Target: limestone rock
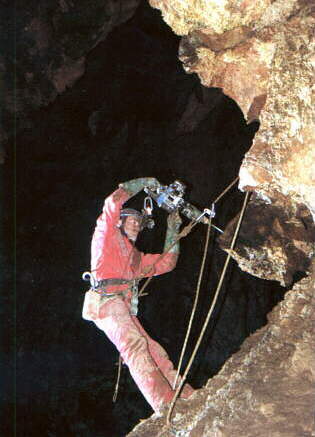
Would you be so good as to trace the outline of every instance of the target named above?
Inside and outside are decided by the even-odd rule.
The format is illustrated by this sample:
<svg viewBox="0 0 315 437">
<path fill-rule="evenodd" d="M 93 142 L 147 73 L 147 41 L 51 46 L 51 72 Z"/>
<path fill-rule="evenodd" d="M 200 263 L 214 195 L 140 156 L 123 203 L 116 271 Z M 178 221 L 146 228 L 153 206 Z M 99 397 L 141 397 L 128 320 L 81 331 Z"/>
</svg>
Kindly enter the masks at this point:
<svg viewBox="0 0 315 437">
<path fill-rule="evenodd" d="M 315 218 L 315 120 L 314 116 L 315 94 L 314 76 L 315 70 L 315 60 L 314 56 L 315 40 L 314 34 L 315 20 L 315 15 L 293 18 L 278 36 L 277 49 L 274 57 L 273 64 L 268 86 L 266 103 L 260 116 L 261 126 L 252 147 L 246 155 L 240 170 L 240 189 L 252 189 L 267 196 L 274 196 L 275 191 L 279 191 L 290 197 L 292 201 L 305 204 L 312 212 Z"/>
<path fill-rule="evenodd" d="M 269 316 L 269 324 L 252 335 L 245 341 L 240 350 L 227 362 L 218 375 L 209 380 L 206 386 L 194 394 L 186 403 L 182 401 L 174 409 L 171 429 L 165 428 L 165 416 L 160 418 L 155 416 L 137 426 L 128 436 L 133 437 L 156 436 L 165 437 L 170 436 L 211 437 L 215 436 L 226 437 L 237 436 L 248 437 L 265 435 L 282 437 L 310 436 L 314 434 L 315 374 L 315 356 L 314 275 L 304 279 L 288 292 L 285 300 L 280 303 Z"/>
<path fill-rule="evenodd" d="M 178 403 L 173 414 L 172 428 L 165 427 L 165 417 L 155 417 L 137 426 L 130 436 L 215 436 L 219 437 L 264 435 L 290 437 L 314 435 L 315 373 L 315 335 L 314 297 L 315 287 L 314 240 L 315 186 L 314 123 L 314 46 L 315 10 L 314 3 L 295 0 L 227 1 L 203 0 L 190 1 L 150 0 L 150 5 L 161 9 L 163 17 L 177 34 L 182 35 L 179 56 L 187 73 L 198 73 L 203 86 L 220 88 L 238 103 L 248 121 L 259 119 L 260 127 L 252 147 L 246 155 L 240 170 L 240 189 L 255 191 L 248 206 L 236 247 L 232 254 L 243 270 L 262 278 L 276 280 L 287 286 L 300 273 L 309 275 L 296 284 L 269 316 L 269 323 L 246 340 L 239 351 L 228 360 L 221 371 L 187 401 Z M 221 240 L 222 248 L 228 250 L 237 218 L 229 224 Z"/>
<path fill-rule="evenodd" d="M 315 251 L 315 228 L 312 217 L 309 211 L 303 204 L 297 205 L 288 198 L 278 193 L 277 198 L 270 199 L 268 203 L 254 194 L 247 206 L 236 244 L 232 254 L 241 269 L 253 275 L 264 279 L 277 280 L 284 286 L 290 286 L 296 274 L 309 274 L 308 270 Z M 238 217 L 229 223 L 229 224 L 219 241 L 222 248 L 228 252 L 234 233 Z"/>
<path fill-rule="evenodd" d="M 289 196 L 296 202 L 305 204 L 315 214 L 315 150 L 313 146 L 315 133 L 314 109 L 314 55 L 315 41 L 314 37 L 315 15 L 313 2 L 293 0 L 263 1 L 240 1 L 228 0 L 223 2 L 201 0 L 193 2 L 187 1 L 150 0 L 151 5 L 161 9 L 163 17 L 176 33 L 183 35 L 179 51 L 179 56 L 187 73 L 197 73 L 205 86 L 222 88 L 224 92 L 238 103 L 248 121 L 259 118 L 261 127 L 252 147 L 246 156 L 240 171 L 240 188 L 254 190 L 268 196 L 275 197 L 277 191 Z"/>
</svg>

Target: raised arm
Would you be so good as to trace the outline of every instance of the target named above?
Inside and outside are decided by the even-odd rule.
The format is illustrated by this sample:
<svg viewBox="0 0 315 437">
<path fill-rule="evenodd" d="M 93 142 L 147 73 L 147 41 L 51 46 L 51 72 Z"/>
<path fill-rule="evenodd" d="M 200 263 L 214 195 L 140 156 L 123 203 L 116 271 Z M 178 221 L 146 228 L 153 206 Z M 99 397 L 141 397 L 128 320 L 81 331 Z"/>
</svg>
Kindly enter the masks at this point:
<svg viewBox="0 0 315 437">
<path fill-rule="evenodd" d="M 153 189 L 159 186 L 160 185 L 157 179 L 152 177 L 146 177 L 144 178 L 139 178 L 135 179 L 119 184 L 119 187 L 129 194 L 130 197 L 135 195 L 139 192 L 146 187 Z"/>
<path fill-rule="evenodd" d="M 140 178 L 119 184 L 119 188 L 106 198 L 103 207 L 102 214 L 98 217 L 92 241 L 91 250 L 91 270 L 93 271 L 97 270 L 102 261 L 106 238 L 113 233 L 120 218 L 120 212 L 124 203 L 131 197 L 135 195 L 145 187 L 155 187 L 158 182 L 155 178 Z"/>
<path fill-rule="evenodd" d="M 139 178 L 135 179 L 119 184 L 119 188 L 115 191 L 109 196 L 105 200 L 104 205 L 101 217 L 100 217 L 102 221 L 106 220 L 108 222 L 116 223 L 119 219 L 121 209 L 123 205 L 127 200 L 141 191 L 144 187 L 148 187 L 152 188 L 160 184 L 157 179 L 150 177 L 145 178 Z"/>
</svg>

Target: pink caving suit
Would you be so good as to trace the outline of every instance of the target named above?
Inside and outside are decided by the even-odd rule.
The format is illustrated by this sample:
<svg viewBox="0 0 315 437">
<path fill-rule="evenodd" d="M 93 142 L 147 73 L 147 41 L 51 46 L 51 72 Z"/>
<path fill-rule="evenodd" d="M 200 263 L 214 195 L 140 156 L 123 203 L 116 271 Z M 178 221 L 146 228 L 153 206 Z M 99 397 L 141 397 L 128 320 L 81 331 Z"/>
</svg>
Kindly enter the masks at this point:
<svg viewBox="0 0 315 437">
<path fill-rule="evenodd" d="M 118 295 L 102 301 L 98 306 L 93 305 L 93 301 L 85 300 L 83 311 L 83 317 L 88 320 L 93 320 L 97 327 L 102 330 L 117 348 L 124 362 L 129 368 L 131 375 L 147 401 L 156 412 L 172 400 L 174 394 L 171 385 L 176 375 L 173 365 L 164 349 L 146 333 L 136 316 L 130 314 L 130 308 L 131 292 L 128 291 L 125 297 Z M 131 197 L 123 188 L 119 188 L 111 195 L 105 201 L 102 213 L 98 219 L 92 241 L 91 254 L 91 271 L 97 280 L 112 278 L 117 278 L 130 280 L 136 278 L 163 274 L 175 269 L 178 253 L 167 253 L 162 259 L 158 260 L 160 254 L 144 254 L 138 251 L 128 238 L 122 234 L 117 225 L 120 218 L 120 211 L 124 203 Z M 187 383 L 182 391 L 181 397 L 188 398 L 194 391 Z M 109 292 L 120 292 L 127 289 L 128 285 L 106 287 Z M 154 264 L 153 270 L 148 274 L 148 269 Z"/>
</svg>

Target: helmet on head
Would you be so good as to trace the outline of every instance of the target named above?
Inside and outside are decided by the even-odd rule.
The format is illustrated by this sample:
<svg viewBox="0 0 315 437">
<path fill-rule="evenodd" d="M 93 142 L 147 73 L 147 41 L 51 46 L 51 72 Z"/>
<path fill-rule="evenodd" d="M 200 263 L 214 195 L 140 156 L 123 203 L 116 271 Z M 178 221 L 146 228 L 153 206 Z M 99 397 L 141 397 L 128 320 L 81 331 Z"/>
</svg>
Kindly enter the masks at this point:
<svg viewBox="0 0 315 437">
<path fill-rule="evenodd" d="M 126 209 L 122 209 L 120 213 L 120 218 L 123 219 L 129 216 L 135 216 L 140 220 L 142 221 L 143 217 L 142 213 L 134 209 L 130 208 L 124 208 Z"/>
<path fill-rule="evenodd" d="M 139 222 L 140 226 L 140 230 L 144 229 L 143 228 L 143 215 L 138 211 L 134 209 L 130 208 L 124 208 L 126 209 L 122 209 L 120 213 L 120 217 L 121 223 L 119 227 L 121 227 L 123 234 L 124 232 L 124 225 L 127 218 L 127 217 L 131 216 L 136 218 Z"/>
</svg>

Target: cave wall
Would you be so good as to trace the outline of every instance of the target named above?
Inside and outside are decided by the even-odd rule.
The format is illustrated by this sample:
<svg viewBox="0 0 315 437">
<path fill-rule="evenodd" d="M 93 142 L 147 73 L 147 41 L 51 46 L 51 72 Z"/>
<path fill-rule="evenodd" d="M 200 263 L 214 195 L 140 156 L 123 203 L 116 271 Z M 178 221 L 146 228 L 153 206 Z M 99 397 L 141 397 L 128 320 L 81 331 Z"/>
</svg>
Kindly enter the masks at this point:
<svg viewBox="0 0 315 437">
<path fill-rule="evenodd" d="M 185 74 L 177 57 L 179 40 L 147 3 L 142 2 L 133 18 L 116 28 L 90 53 L 86 54 L 85 73 L 49 105 L 35 110 L 31 101 L 22 108 L 27 121 L 5 145 L 7 154 L 3 169 L 4 202 L 8 207 L 3 210 L 4 232 L 1 248 L 5 244 L 9 254 L 4 260 L 3 279 L 7 279 L 3 289 L 13 291 L 1 295 L 2 320 L 3 372 L 5 384 L 1 400 L 6 419 L 0 424 L 4 434 L 9 436 L 14 426 L 18 433 L 30 436 L 43 433 L 90 436 L 108 434 L 125 436 L 141 417 L 148 417 L 152 412 L 125 369 L 117 403 L 112 403 L 117 357 L 115 349 L 96 328 L 82 319 L 81 314 L 85 285 L 79 278 L 89 265 L 90 238 L 104 199 L 121 181 L 145 175 L 154 175 L 164 184 L 179 178 L 188 184 L 188 199 L 201 208 L 208 205 L 236 176 L 244 154 L 250 147 L 257 125 L 247 125 L 237 105 L 219 90 L 204 88 L 197 77 Z M 228 273 L 235 291 L 225 287 L 207 337 L 213 335 L 214 341 L 205 341 L 190 378 L 195 387 L 201 387 L 211 375 L 215 374 L 249 334 L 266 323 L 266 314 L 283 295 L 282 287 L 271 291 L 266 281 L 257 281 L 240 272 L 234 263 Z M 201 225 L 182 244 L 182 254 L 178 267 L 173 273 L 157 279 L 150 285 L 150 295 L 141 302 L 141 321 L 149 332 L 164 345 L 174 362 L 178 359 L 194 295 L 205 230 Z M 198 334 L 224 258 L 214 234 L 208 260 L 208 269 L 202 289 L 202 301 L 193 330 L 193 338 Z M 223 229 L 239 209 L 243 195 L 235 188 L 218 204 L 216 224 Z M 145 251 L 162 250 L 166 214 L 155 210 L 157 224 L 154 231 L 144 234 L 138 245 Z M 50 90 L 45 81 L 37 81 L 37 93 L 45 95 Z M 133 206 L 141 208 L 143 199 L 135 198 Z M 182 317 L 174 318 L 174 307 Z"/>
<path fill-rule="evenodd" d="M 1 425 L 8 431 L 14 422 L 12 407 L 16 405 L 17 429 L 28 436 L 46 433 L 86 436 L 104 435 L 104 430 L 115 435 L 125 435 L 140 418 L 152 414 L 125 370 L 119 403 L 112 405 L 111 398 L 114 381 L 113 367 L 117 357 L 113 348 L 93 326 L 80 320 L 84 289 L 79 278 L 89 263 L 89 241 L 104 197 L 121 181 L 146 174 L 156 176 L 166 184 L 179 177 L 189 184 L 188 199 L 200 207 L 208 205 L 236 176 L 257 128 L 257 123 L 246 123 L 240 108 L 218 88 L 204 88 L 195 75 L 186 75 L 177 59 L 179 40 L 162 22 L 158 13 L 142 1 L 135 17 L 108 34 L 118 19 L 119 3 L 113 2 L 110 16 L 101 21 L 105 6 L 86 12 L 84 7 L 61 2 L 53 13 L 51 3 L 41 2 L 37 7 L 20 9 L 18 28 L 19 55 L 16 106 L 20 130 L 15 137 L 16 151 L 10 137 L 6 144 L 5 181 L 16 182 L 15 218 L 9 209 L 5 211 L 6 239 L 17 233 L 17 262 L 16 293 L 2 295 L 4 308 L 10 308 L 3 318 L 12 335 L 3 337 L 6 388 L 3 398 L 7 420 Z M 232 263 L 225 287 L 190 378 L 196 387 L 204 386 L 209 377 L 216 374 L 227 359 L 239 349 L 245 338 L 266 323 L 266 315 L 282 297 L 285 290 L 274 282 L 252 278 Z M 157 280 L 141 308 L 143 324 L 167 349 L 173 360 L 177 361 L 192 301 L 205 230 L 199 227 L 182 246 L 182 254 L 177 271 Z M 289 234 L 293 228 L 304 257 L 296 261 L 293 251 L 287 276 L 287 263 L 273 278 L 288 285 L 297 271 L 310 272 L 311 241 L 305 242 L 312 231 L 309 214 L 303 215 L 304 209 L 288 206 L 283 219 L 290 217 Z M 225 257 L 214 236 L 202 298 L 202 305 L 193 334 L 198 334 Z M 243 194 L 235 189 L 218 206 L 216 223 L 224 229 L 240 208 Z M 50 21 L 55 15 L 63 22 L 63 13 L 74 24 L 54 33 L 48 46 L 41 46 L 44 24 L 24 29 L 26 23 Z M 141 247 L 149 251 L 162 248 L 160 228 L 166 217 L 160 214 L 157 228 L 151 236 L 144 235 Z M 76 24 L 80 37 L 79 64 L 68 63 L 64 50 L 77 51 Z M 8 122 L 13 111 L 9 93 L 3 119 Z M 138 2 L 123 3 L 126 21 Z M 17 392 L 12 397 L 11 376 L 17 370 Z M 260 268 L 255 273 L 265 279 L 272 269 Z M 282 250 L 283 233 L 277 234 L 278 247 Z M 56 65 L 50 77 L 47 72 L 48 65 Z M 174 318 L 174 308 L 184 316 L 180 319 Z M 59 92 L 56 87 L 59 68 L 61 72 Z M 7 123 L 6 137 L 13 133 Z M 140 207 L 142 199 L 136 199 L 134 206 Z M 4 200 L 13 202 L 9 191 Z M 11 277 L 9 268 L 4 275 Z"/>
<path fill-rule="evenodd" d="M 297 1 L 262 1 L 258 3 L 249 1 L 230 1 L 219 3 L 212 1 L 199 1 L 194 3 L 178 1 L 153 0 L 149 3 L 154 7 L 161 9 L 163 17 L 176 33 L 182 36 L 179 53 L 183 66 L 188 73 L 197 73 L 203 85 L 210 87 L 218 87 L 237 102 L 249 122 L 254 119 L 259 119 L 260 127 L 251 148 L 245 156 L 239 172 L 240 179 L 239 186 L 241 190 L 254 190 L 267 204 L 283 200 L 284 207 L 291 205 L 292 210 L 299 208 L 293 204 L 304 204 L 310 211 L 314 218 L 315 203 L 314 190 L 315 161 L 314 148 L 314 104 L 315 100 L 314 87 L 314 6 L 311 2 Z"/>
<path fill-rule="evenodd" d="M 151 0 L 150 4 L 162 11 L 163 18 L 182 39 L 179 50 L 179 56 L 187 73 L 196 72 L 205 86 L 221 88 L 238 103 L 248 121 L 259 119 L 260 127 L 252 146 L 245 156 L 240 171 L 239 189 L 254 191 L 245 216 L 235 250 L 231 253 L 243 270 L 263 278 L 276 280 L 284 284 L 291 283 L 293 276 L 309 275 L 286 294 L 284 301 L 269 315 L 269 324 L 244 343 L 240 352 L 235 354 L 216 377 L 210 379 L 204 391 L 200 390 L 187 406 L 180 402 L 175 410 L 173 428 L 162 428 L 164 421 L 156 419 L 137 427 L 132 435 L 177 435 L 259 435 L 263 432 L 272 435 L 310 435 L 314 430 L 314 356 L 313 351 L 314 322 L 314 191 L 314 5 L 301 1 L 221 2 L 189 2 L 160 0 Z M 237 218 L 230 223 L 221 239 L 221 245 L 228 253 Z M 303 416 L 297 416 L 295 411 L 303 411 Z M 303 209 L 304 218 L 298 216 Z M 198 397 L 203 391 L 205 398 Z M 195 413 L 190 413 L 195 404 Z"/>
<path fill-rule="evenodd" d="M 139 424 L 128 436 L 144 437 L 150 435 L 157 435 L 161 437 L 174 436 L 258 436 L 263 435 L 292 437 L 313 435 L 314 429 L 314 382 L 315 358 L 314 354 L 315 340 L 314 291 L 314 273 L 295 285 L 291 291 L 287 292 L 285 299 L 268 315 L 268 324 L 250 336 L 243 344 L 241 348 L 224 366 L 218 375 L 210 379 L 204 388 L 200 389 L 186 402 L 179 402 L 173 414 L 173 420 L 170 429 L 165 424 L 165 417 L 155 418 Z"/>
</svg>

